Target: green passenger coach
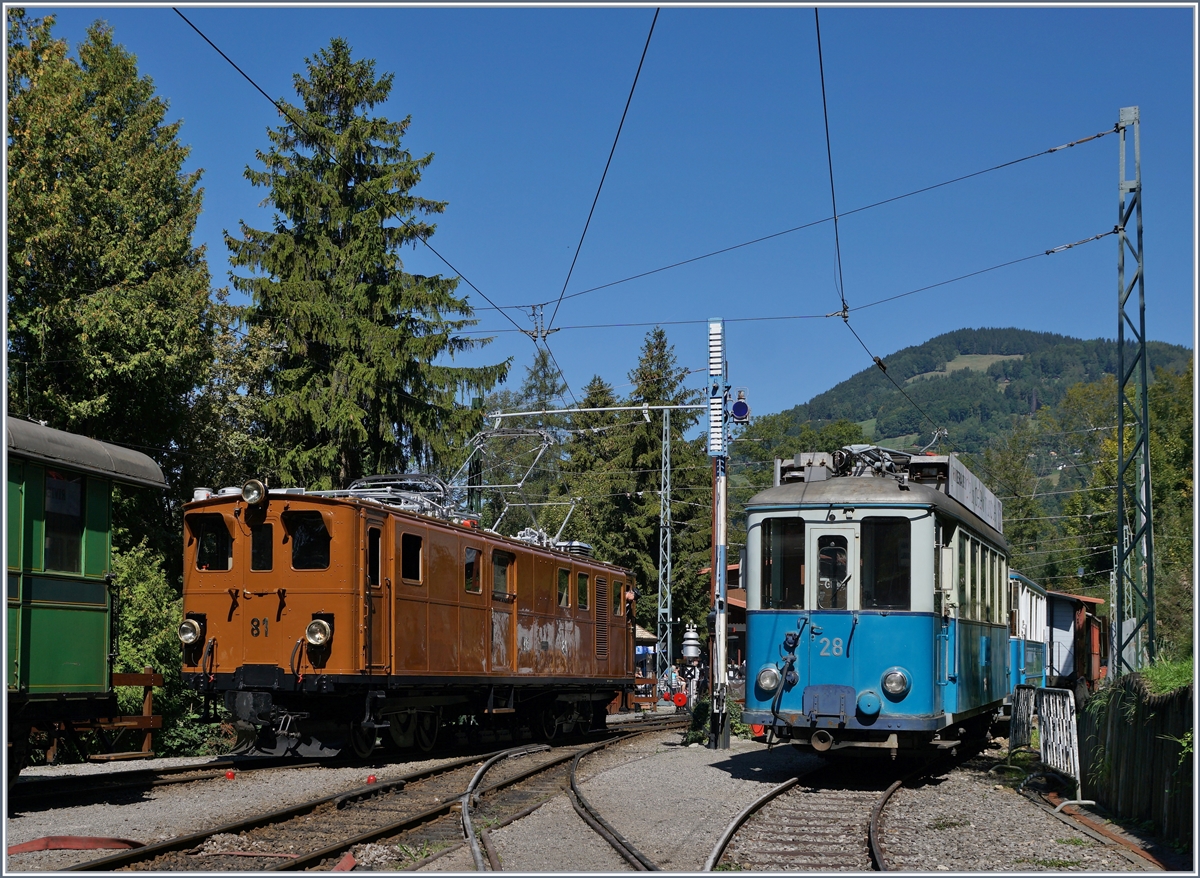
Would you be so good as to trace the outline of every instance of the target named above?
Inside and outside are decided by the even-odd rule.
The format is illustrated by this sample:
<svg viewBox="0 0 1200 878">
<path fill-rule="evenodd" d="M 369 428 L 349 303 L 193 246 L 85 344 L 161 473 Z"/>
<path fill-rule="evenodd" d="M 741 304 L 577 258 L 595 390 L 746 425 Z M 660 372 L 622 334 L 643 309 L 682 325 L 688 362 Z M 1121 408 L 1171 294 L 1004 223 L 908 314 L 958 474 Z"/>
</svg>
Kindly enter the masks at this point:
<svg viewBox="0 0 1200 878">
<path fill-rule="evenodd" d="M 10 784 L 23 766 L 31 728 L 45 729 L 56 722 L 83 722 L 116 715 L 116 700 L 112 685 L 111 658 L 114 620 L 111 596 L 111 498 L 114 483 L 165 489 L 162 471 L 152 459 L 139 452 L 11 417 L 7 418 L 7 614 L 6 618 L 8 770 Z"/>
</svg>

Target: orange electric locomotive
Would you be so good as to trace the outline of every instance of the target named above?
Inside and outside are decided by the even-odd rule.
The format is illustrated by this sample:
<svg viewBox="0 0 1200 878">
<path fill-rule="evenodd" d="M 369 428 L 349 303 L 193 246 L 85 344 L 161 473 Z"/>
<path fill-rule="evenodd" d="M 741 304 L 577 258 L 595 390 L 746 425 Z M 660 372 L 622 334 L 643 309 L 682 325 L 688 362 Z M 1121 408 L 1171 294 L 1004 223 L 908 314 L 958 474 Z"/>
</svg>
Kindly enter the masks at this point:
<svg viewBox="0 0 1200 878">
<path fill-rule="evenodd" d="M 432 749 L 444 724 L 484 735 L 548 737 L 602 720 L 610 701 L 633 688 L 632 622 L 625 603 L 631 575 L 626 570 L 593 559 L 584 543 L 553 544 L 539 533 L 524 541 L 481 530 L 477 517 L 452 512 L 447 485 L 432 476 L 406 475 L 366 477 L 342 491 L 269 490 L 253 479 L 241 489 L 199 490 L 185 507 L 183 620 L 179 628 L 185 681 L 212 701 L 222 699 L 238 730 L 239 749 L 278 754 L 330 754 L 348 745 L 359 755 L 369 755 L 379 738 L 389 745 Z"/>
</svg>

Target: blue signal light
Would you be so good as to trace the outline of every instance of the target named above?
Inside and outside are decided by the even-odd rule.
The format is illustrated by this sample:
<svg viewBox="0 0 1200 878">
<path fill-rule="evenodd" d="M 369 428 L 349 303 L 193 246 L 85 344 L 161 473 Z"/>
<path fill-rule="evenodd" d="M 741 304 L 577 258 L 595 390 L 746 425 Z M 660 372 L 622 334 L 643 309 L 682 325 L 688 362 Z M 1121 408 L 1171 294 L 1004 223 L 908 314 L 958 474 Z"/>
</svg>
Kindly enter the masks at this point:
<svg viewBox="0 0 1200 878">
<path fill-rule="evenodd" d="M 731 405 L 731 416 L 733 421 L 737 423 L 745 423 L 750 418 L 750 408 L 747 402 L 743 399 L 738 399 Z"/>
</svg>

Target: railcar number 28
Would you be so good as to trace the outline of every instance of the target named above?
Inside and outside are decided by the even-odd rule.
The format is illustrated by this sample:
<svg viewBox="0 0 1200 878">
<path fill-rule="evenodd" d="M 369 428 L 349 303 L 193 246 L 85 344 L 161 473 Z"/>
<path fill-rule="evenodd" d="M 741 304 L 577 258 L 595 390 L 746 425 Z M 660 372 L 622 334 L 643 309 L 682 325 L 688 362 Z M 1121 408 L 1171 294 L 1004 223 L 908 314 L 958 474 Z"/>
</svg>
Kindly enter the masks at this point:
<svg viewBox="0 0 1200 878">
<path fill-rule="evenodd" d="M 822 656 L 841 656 L 843 653 L 843 642 L 841 638 L 833 638 L 832 643 L 832 653 L 831 650 L 831 642 L 829 638 L 821 638 L 819 642 L 821 643 L 822 647 L 820 654 Z"/>
</svg>

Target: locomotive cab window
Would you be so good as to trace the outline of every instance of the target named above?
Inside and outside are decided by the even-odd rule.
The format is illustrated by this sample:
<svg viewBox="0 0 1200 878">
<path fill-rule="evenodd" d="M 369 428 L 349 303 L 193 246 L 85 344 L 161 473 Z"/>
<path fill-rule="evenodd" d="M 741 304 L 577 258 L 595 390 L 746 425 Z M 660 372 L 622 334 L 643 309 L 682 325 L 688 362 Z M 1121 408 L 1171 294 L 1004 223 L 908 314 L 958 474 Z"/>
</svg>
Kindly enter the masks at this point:
<svg viewBox="0 0 1200 878">
<path fill-rule="evenodd" d="M 848 572 L 848 546 L 846 537 L 839 534 L 819 536 L 817 546 L 819 558 L 818 575 L 818 609 L 847 609 L 847 595 L 850 576 Z"/>
<path fill-rule="evenodd" d="M 229 571 L 232 567 L 232 541 L 224 517 L 219 514 L 197 514 L 188 516 L 187 520 L 197 545 L 195 559 L 196 569 L 204 571 Z"/>
<path fill-rule="evenodd" d="M 804 521 L 793 518 L 775 518 L 762 521 L 762 561 L 761 580 L 762 586 L 761 605 L 762 609 L 803 609 L 805 581 L 804 572 Z"/>
<path fill-rule="evenodd" d="M 331 538 L 323 517 L 319 511 L 284 511 L 281 517 L 291 542 L 291 567 L 296 570 L 308 570 L 327 569 L 330 564 L 330 546 Z"/>
<path fill-rule="evenodd" d="M 516 593 L 516 556 L 510 553 L 494 549 L 492 558 L 493 574 L 493 595 L 504 596 Z"/>
<path fill-rule="evenodd" d="M 590 587 L 589 580 L 589 574 L 585 573 L 577 573 L 577 606 L 579 610 L 587 610 L 589 607 L 589 591 Z"/>
<path fill-rule="evenodd" d="M 482 592 L 482 584 L 480 574 L 480 549 L 473 547 L 466 547 L 464 553 L 464 588 L 467 593 L 478 594 Z"/>
<path fill-rule="evenodd" d="M 45 521 L 44 526 L 45 556 L 44 565 L 47 570 L 82 573 L 82 550 L 84 531 L 84 480 L 82 476 L 63 473 L 47 469 L 45 475 Z"/>
<path fill-rule="evenodd" d="M 622 605 L 624 594 L 624 584 L 620 581 L 614 581 L 612 593 L 612 612 L 613 616 L 617 616 L 621 615 L 623 609 Z"/>
<path fill-rule="evenodd" d="M 421 535 L 404 532 L 401 536 L 401 578 L 407 581 L 416 582 L 421 582 L 423 569 L 422 556 L 423 540 Z"/>
<path fill-rule="evenodd" d="M 570 570 L 563 568 L 558 568 L 558 607 L 570 607 Z"/>
<path fill-rule="evenodd" d="M 911 551 L 910 522 L 907 518 L 889 517 L 865 517 L 861 526 L 862 566 L 861 609 L 910 610 L 911 584 Z"/>
<path fill-rule="evenodd" d="M 265 523 L 251 526 L 251 571 L 271 571 L 273 564 L 273 524 Z"/>
</svg>

